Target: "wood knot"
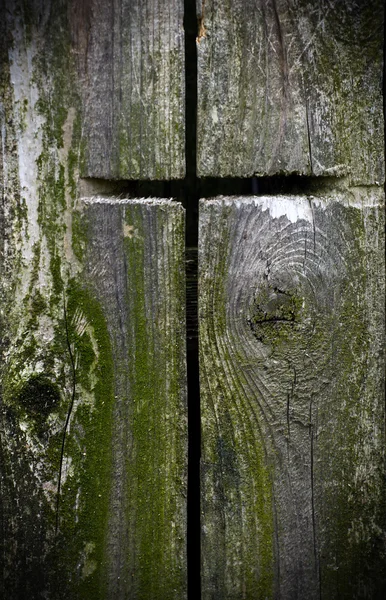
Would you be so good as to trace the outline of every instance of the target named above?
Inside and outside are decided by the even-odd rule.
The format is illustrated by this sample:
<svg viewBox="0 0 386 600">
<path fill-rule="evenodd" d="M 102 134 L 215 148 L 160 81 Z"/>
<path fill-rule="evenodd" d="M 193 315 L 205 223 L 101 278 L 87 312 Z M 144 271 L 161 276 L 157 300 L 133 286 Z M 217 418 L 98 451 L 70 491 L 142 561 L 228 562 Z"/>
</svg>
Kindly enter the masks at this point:
<svg viewBox="0 0 386 600">
<path fill-rule="evenodd" d="M 257 291 L 254 298 L 249 316 L 247 320 L 250 327 L 255 337 L 261 342 L 272 341 L 289 333 L 300 320 L 300 314 L 303 304 L 303 299 L 299 297 L 295 290 L 283 290 L 275 286 L 267 285 L 266 287 Z"/>
<path fill-rule="evenodd" d="M 59 389 L 50 379 L 42 374 L 34 374 L 25 382 L 16 397 L 16 406 L 24 410 L 37 435 L 41 436 L 45 435 L 47 427 L 47 419 L 50 414 L 57 409 L 60 402 L 61 396 Z"/>
</svg>

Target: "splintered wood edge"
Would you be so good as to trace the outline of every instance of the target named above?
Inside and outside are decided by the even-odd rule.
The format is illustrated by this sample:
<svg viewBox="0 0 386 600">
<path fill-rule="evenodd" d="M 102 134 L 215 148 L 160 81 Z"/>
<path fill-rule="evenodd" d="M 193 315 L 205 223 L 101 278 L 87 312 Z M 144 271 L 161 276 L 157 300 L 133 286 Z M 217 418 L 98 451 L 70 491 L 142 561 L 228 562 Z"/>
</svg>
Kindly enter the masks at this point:
<svg viewBox="0 0 386 600">
<path fill-rule="evenodd" d="M 184 210 L 182 204 L 172 198 L 156 198 L 150 197 L 130 198 L 126 198 L 111 196 L 91 196 L 87 197 L 81 197 L 80 201 L 86 205 L 100 204 L 113 205 L 135 205 L 140 204 L 164 206 L 174 206 Z"/>
</svg>

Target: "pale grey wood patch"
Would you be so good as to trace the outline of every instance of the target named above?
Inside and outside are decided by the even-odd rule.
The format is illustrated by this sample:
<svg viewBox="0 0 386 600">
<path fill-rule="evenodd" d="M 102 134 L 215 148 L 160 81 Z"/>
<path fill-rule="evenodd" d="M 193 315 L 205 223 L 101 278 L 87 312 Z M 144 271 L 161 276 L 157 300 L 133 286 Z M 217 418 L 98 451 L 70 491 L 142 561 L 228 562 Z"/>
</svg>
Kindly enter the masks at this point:
<svg viewBox="0 0 386 600">
<path fill-rule="evenodd" d="M 382 596 L 385 570 L 385 411 L 383 385 L 384 355 L 384 194 L 363 188 L 325 197 L 223 197 L 200 201 L 199 284 L 200 373 L 202 412 L 202 579 L 204 600 L 246 598 L 369 599 Z"/>
<path fill-rule="evenodd" d="M 85 158 L 83 176 L 113 179 L 168 179 L 183 178 L 185 169 L 184 58 L 183 0 L 120 0 L 116 2 L 102 2 L 90 0 L 83 11 L 77 8 L 69 15 L 72 25 L 74 43 L 83 94 Z"/>
<path fill-rule="evenodd" d="M 85 280 L 102 305 L 111 340 L 115 375 L 115 401 L 112 440 L 113 454 L 110 505 L 106 551 L 108 598 L 168 598 L 178 600 L 186 597 L 186 521 L 187 441 L 185 335 L 184 211 L 180 203 L 164 200 L 114 200 L 95 198 L 85 202 L 84 219 L 87 229 L 87 239 Z"/>
<path fill-rule="evenodd" d="M 198 170 L 199 176 L 240 177 L 294 173 L 310 175 L 350 175 L 352 182 L 363 183 L 384 182 L 382 78 L 383 58 L 383 0 L 364 2 L 312 0 L 268 0 L 206 0 L 197 2 L 197 11 L 202 16 L 197 46 L 198 54 Z"/>
</svg>

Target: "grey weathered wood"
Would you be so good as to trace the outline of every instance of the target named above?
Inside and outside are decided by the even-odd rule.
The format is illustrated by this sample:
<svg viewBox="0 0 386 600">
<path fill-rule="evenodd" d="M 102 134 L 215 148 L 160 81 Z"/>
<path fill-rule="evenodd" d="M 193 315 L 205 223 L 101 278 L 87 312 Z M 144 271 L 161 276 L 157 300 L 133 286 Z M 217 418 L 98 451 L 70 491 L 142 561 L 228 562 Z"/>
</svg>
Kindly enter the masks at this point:
<svg viewBox="0 0 386 600">
<path fill-rule="evenodd" d="M 3 517 L 1 536 L 2 570 L 0 588 L 5 598 L 58 598 L 184 598 L 186 594 L 186 506 L 187 444 L 184 299 L 184 212 L 180 204 L 169 201 L 145 200 L 118 201 L 95 198 L 85 202 L 78 225 L 78 256 L 83 256 L 83 268 L 78 277 L 69 280 L 63 292 L 62 314 L 51 324 L 41 296 L 38 318 L 41 341 L 20 325 L 20 334 L 36 344 L 20 373 L 16 373 L 18 354 L 12 339 L 7 360 L 3 366 L 1 498 Z M 47 341 L 49 325 L 56 331 L 53 340 Z M 48 360 L 57 362 L 58 373 L 54 372 Z M 47 352 L 47 363 L 37 361 Z M 31 317 L 25 323 L 33 328 Z M 42 269 L 40 276 L 48 276 Z"/>
<path fill-rule="evenodd" d="M 184 212 L 181 205 L 172 201 L 152 200 L 117 201 L 94 198 L 86 202 L 84 219 L 87 224 L 87 234 L 85 280 L 102 307 L 112 345 L 115 396 L 111 437 L 113 453 L 106 547 L 106 556 L 108 585 L 106 598 L 184 598 L 186 594 L 186 489 L 187 459 L 185 337 Z"/>
<path fill-rule="evenodd" d="M 85 4 L 71 1 L 69 11 L 79 72 L 82 82 L 82 93 L 84 108 L 84 130 L 85 154 L 82 172 L 87 177 L 118 179 L 166 179 L 183 178 L 185 170 L 184 57 L 183 0 L 120 0 L 116 2 L 91 0 Z"/>
<path fill-rule="evenodd" d="M 384 177 L 382 80 L 383 58 L 383 1 L 379 0 L 367 2 L 308 0 L 197 0 L 197 11 L 202 17 L 198 40 L 198 170 L 200 176 L 242 176 L 296 173 L 311 175 L 349 175 L 353 183 L 367 183 L 382 182 Z"/>
<path fill-rule="evenodd" d="M 382 597 L 385 585 L 385 490 L 384 317 L 384 194 L 378 189 L 356 188 L 323 196 L 221 197 L 200 202 L 199 284 L 200 372 L 202 410 L 202 576 L 204 600 L 246 598 L 369 599 Z"/>
<path fill-rule="evenodd" d="M 79 81 L 87 51 L 88 11 L 101 11 L 105 3 L 80 3 L 75 15 L 72 2 L 7 0 L 0 4 L 0 194 L 0 330 L 0 597 L 16 599 L 49 598 L 53 600 L 125 598 L 184 598 L 186 586 L 185 531 L 186 480 L 185 347 L 184 318 L 184 213 L 180 205 L 165 201 L 97 202 L 91 205 L 81 201 L 79 174 L 86 149 L 80 83 L 87 89 L 87 80 Z"/>
</svg>

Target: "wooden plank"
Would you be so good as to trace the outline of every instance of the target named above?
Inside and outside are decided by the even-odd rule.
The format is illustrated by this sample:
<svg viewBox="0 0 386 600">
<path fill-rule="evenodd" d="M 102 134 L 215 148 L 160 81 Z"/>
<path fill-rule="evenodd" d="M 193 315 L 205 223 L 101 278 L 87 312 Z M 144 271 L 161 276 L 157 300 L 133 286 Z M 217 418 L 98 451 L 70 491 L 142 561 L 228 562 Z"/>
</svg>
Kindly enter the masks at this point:
<svg viewBox="0 0 386 600">
<path fill-rule="evenodd" d="M 186 594 L 186 500 L 187 443 L 184 290 L 184 212 L 180 204 L 159 200 L 120 201 L 93 199 L 86 203 L 78 226 L 81 243 L 77 253 L 83 252 L 84 269 L 77 278 L 70 279 L 63 293 L 62 315 L 54 325 L 54 339 L 47 339 L 48 331 L 40 340 L 24 330 L 20 333 L 36 344 L 27 360 L 29 368 L 16 375 L 17 351 L 12 351 L 3 373 L 4 388 L 2 418 L 2 496 L 3 512 L 2 549 L 4 571 L 0 585 L 5 597 L 100 598 L 185 598 Z M 42 315 L 35 317 L 39 322 L 48 321 L 41 306 Z"/>
<path fill-rule="evenodd" d="M 83 176 L 112 179 L 156 179 L 160 180 L 182 178 L 185 172 L 184 79 L 184 53 L 183 0 L 124 0 L 104 2 L 91 0 L 85 4 L 71 1 L 69 12 L 79 73 L 82 83 L 82 93 L 84 109 L 84 131 L 85 153 L 83 169 Z"/>
<path fill-rule="evenodd" d="M 82 102 L 78 89 L 81 55 L 73 50 L 87 41 L 87 28 L 78 27 L 78 39 L 69 25 L 70 2 L 8 0 L 0 5 L 0 134 L 1 138 L 0 277 L 0 598 L 23 598 L 87 599 L 164 597 L 183 599 L 186 588 L 186 563 L 185 552 L 186 456 L 184 286 L 184 213 L 180 205 L 166 202 L 81 203 L 79 185 L 83 149 Z M 90 4 L 80 2 L 86 14 Z M 115 331 L 116 319 L 123 328 Z"/>
<path fill-rule="evenodd" d="M 85 207 L 89 244 L 86 251 L 85 278 L 100 303 L 105 316 L 112 345 L 115 396 L 112 435 L 113 457 L 107 539 L 108 591 L 106 598 L 184 598 L 186 593 L 186 497 L 187 441 L 186 416 L 184 246 L 184 212 L 181 205 L 172 201 L 152 200 L 113 201 L 93 198 Z"/>
<path fill-rule="evenodd" d="M 202 579 L 204 600 L 245 598 L 370 599 L 383 597 L 385 582 L 385 491 L 384 314 L 384 194 L 378 189 L 352 188 L 344 192 L 332 192 L 327 196 L 220 197 L 200 202 L 199 289 L 200 373 L 202 408 Z"/>
<path fill-rule="evenodd" d="M 384 178 L 382 80 L 383 58 L 383 0 L 364 2 L 313 0 L 270 1 L 240 0 L 197 0 L 197 11 L 201 18 L 201 32 L 198 38 L 198 176 L 239 177 L 296 173 L 308 175 L 348 176 L 354 184 L 382 182 Z"/>
</svg>

